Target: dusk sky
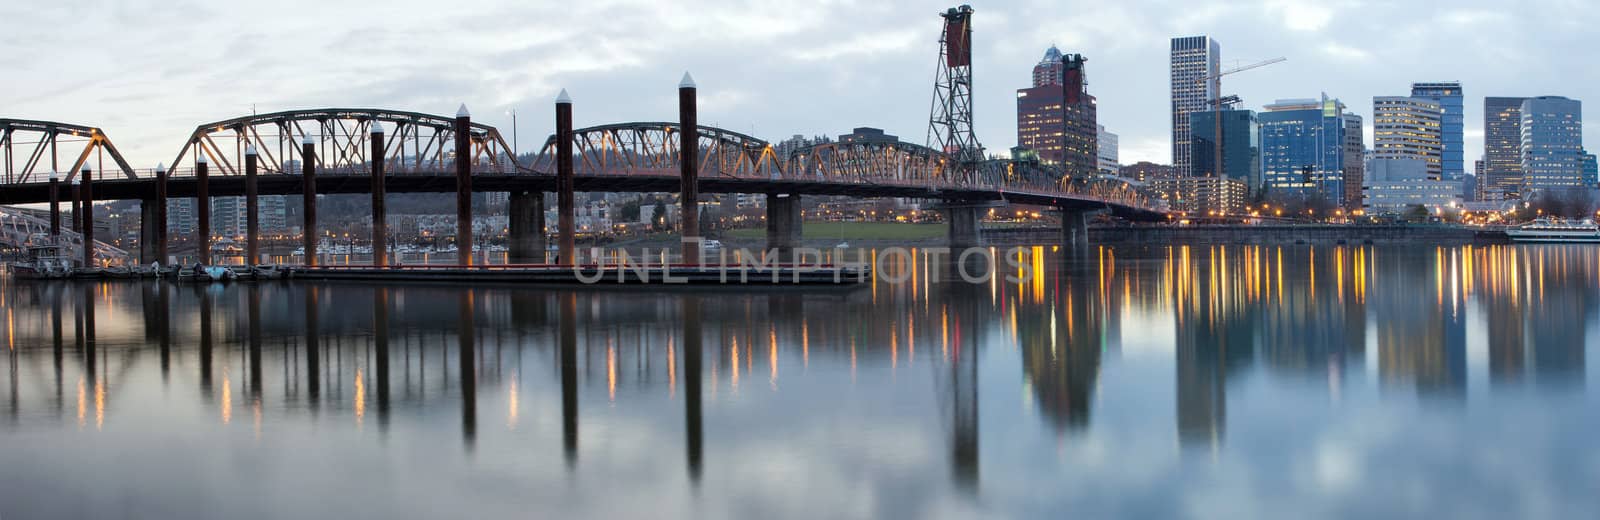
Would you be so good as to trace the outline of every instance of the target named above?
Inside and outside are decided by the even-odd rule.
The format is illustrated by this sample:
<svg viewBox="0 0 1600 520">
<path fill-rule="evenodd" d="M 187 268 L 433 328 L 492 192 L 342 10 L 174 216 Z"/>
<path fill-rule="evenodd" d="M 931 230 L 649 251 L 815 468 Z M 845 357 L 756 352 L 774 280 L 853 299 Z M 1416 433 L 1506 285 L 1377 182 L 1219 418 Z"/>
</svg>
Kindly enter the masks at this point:
<svg viewBox="0 0 1600 520">
<path fill-rule="evenodd" d="M 195 125 L 251 113 L 317 107 L 379 107 L 449 115 L 464 102 L 478 121 L 497 126 L 511 138 L 511 108 L 519 113 L 520 150 L 531 151 L 552 131 L 552 100 L 563 86 L 575 99 L 577 125 L 676 119 L 675 87 L 685 69 L 695 76 L 701 91 L 701 122 L 777 141 L 794 134 L 841 134 L 856 126 L 875 126 L 915 143 L 925 143 L 941 11 L 953 3 L 904 0 L 745 1 L 723 0 L 664 2 L 630 0 L 423 2 L 404 0 L 357 6 L 344 2 L 8 2 L 0 6 L 0 69 L 6 72 L 0 96 L 0 116 L 100 125 L 138 169 L 172 158 Z M 1466 93 L 1466 167 L 1482 153 L 1482 97 L 1560 95 L 1593 102 L 1599 78 L 1591 56 L 1600 7 L 1587 0 L 1482 1 L 1241 0 L 1223 1 L 1135 0 L 1113 2 L 1019 0 L 974 3 L 976 114 L 979 139 L 993 153 L 1015 144 L 1014 90 L 1029 86 L 1031 68 L 1049 45 L 1088 56 L 1089 91 L 1099 99 L 1099 122 L 1121 136 L 1121 160 L 1170 163 L 1168 49 L 1170 37 L 1205 34 L 1220 40 L 1225 69 L 1283 55 L 1287 62 L 1227 77 L 1223 87 L 1253 109 L 1279 98 L 1338 97 L 1367 120 L 1370 147 L 1371 97 L 1408 94 L 1411 82 L 1460 80 Z"/>
</svg>

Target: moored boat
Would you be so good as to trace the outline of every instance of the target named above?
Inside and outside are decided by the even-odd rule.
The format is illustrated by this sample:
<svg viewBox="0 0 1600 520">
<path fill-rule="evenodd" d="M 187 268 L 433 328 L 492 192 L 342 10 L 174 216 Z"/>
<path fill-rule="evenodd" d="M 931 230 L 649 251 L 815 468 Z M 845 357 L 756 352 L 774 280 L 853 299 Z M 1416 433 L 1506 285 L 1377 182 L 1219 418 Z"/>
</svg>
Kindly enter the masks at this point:
<svg viewBox="0 0 1600 520">
<path fill-rule="evenodd" d="M 13 276 L 20 279 L 63 279 L 72 276 L 74 266 L 68 255 L 64 254 L 60 245 L 50 236 L 43 234 L 34 234 L 28 241 L 26 259 L 8 265 Z"/>
<path fill-rule="evenodd" d="M 1516 242 L 1562 243 L 1600 243 L 1600 228 L 1593 220 L 1571 220 L 1547 218 L 1541 218 L 1527 224 L 1506 229 L 1506 234 Z"/>
</svg>

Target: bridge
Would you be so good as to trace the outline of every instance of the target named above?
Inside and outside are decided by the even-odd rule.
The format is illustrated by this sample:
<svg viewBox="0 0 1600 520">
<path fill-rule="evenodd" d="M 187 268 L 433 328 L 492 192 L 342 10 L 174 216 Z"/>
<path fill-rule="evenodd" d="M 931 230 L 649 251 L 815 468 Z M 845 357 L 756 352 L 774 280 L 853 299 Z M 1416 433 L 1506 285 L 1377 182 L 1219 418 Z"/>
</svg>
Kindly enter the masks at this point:
<svg viewBox="0 0 1600 520">
<path fill-rule="evenodd" d="M 382 235 L 382 197 L 387 193 L 511 192 L 513 258 L 543 257 L 543 194 L 554 192 L 568 200 L 560 215 L 570 217 L 571 192 L 678 192 L 687 216 L 698 206 L 699 194 L 763 194 L 768 196 L 769 242 L 780 250 L 794 247 L 800 238 L 799 198 L 803 196 L 890 197 L 937 201 L 952 220 L 951 245 L 977 245 L 979 211 L 1002 203 L 1055 207 L 1081 228 L 1084 214 L 1101 210 L 1133 221 L 1165 218 L 1145 191 L 1118 178 L 1067 178 L 1038 165 L 1000 160 L 965 165 L 937 150 L 909 143 L 827 142 L 779 153 L 773 144 L 753 136 L 686 121 L 616 123 L 556 132 L 530 160 L 517 161 L 496 128 L 472 122 L 465 108 L 455 117 L 373 108 L 336 108 L 275 112 L 200 124 L 180 146 L 170 168 L 133 169 L 121 158 L 107 133 L 93 127 L 47 122 L 0 120 L 5 132 L 6 182 L 0 185 L 0 205 L 47 203 L 58 216 L 60 201 L 68 201 L 74 214 L 91 214 L 87 201 L 144 200 L 140 262 L 165 261 L 166 198 L 196 197 L 196 227 L 209 236 L 209 197 L 245 196 L 250 206 L 261 195 L 373 194 L 375 235 Z M 84 144 L 71 162 L 52 157 L 63 136 L 75 136 Z M 40 170 L 45 161 L 77 168 L 44 178 Z M 558 102 L 558 126 L 570 125 L 571 101 Z M 96 154 L 113 156 L 112 168 L 94 168 Z M 27 233 L 7 233 L 3 241 L 16 248 Z M 471 225 L 470 207 L 458 208 L 458 224 Z M 11 154 L 11 146 L 34 144 L 33 154 Z M 693 86 L 689 87 L 683 110 L 694 111 Z M 307 206 L 308 229 L 316 229 L 315 208 Z M 115 250 L 102 249 L 101 263 L 119 256 Z M 38 141 L 22 141 L 24 132 L 40 133 Z M 558 236 L 571 237 L 564 224 Z"/>
<path fill-rule="evenodd" d="M 564 89 L 556 99 L 556 131 L 528 162 L 515 157 L 496 128 L 473 122 L 464 104 L 454 117 L 376 108 L 331 108 L 250 115 L 198 125 L 178 150 L 169 168 L 131 169 L 104 132 L 92 126 L 0 118 L 5 174 L 0 190 L 0 204 L 50 203 L 51 222 L 60 222 L 59 200 L 69 200 L 76 222 L 93 222 L 93 200 L 142 200 L 140 259 L 167 262 L 166 204 L 169 197 L 194 197 L 199 262 L 210 263 L 210 198 L 217 196 L 244 196 L 248 214 L 246 259 L 258 261 L 259 195 L 305 195 L 303 245 L 308 264 L 317 261 L 316 194 L 370 193 L 373 244 L 387 244 L 386 193 L 456 192 L 458 249 L 472 252 L 472 195 L 477 192 L 509 192 L 510 259 L 521 262 L 544 258 L 544 193 L 557 194 L 559 258 L 569 263 L 575 259 L 574 192 L 678 192 L 683 262 L 699 261 L 699 205 L 703 194 L 763 194 L 767 198 L 767 244 L 785 255 L 800 242 L 803 196 L 888 197 L 934 201 L 946 215 L 952 247 L 980 245 L 979 221 L 988 208 L 1009 203 L 1053 207 L 1061 213 L 1066 244 L 1086 244 L 1088 214 L 1103 211 L 1128 220 L 1160 220 L 1166 216 L 1142 186 L 1114 177 L 1066 175 L 1063 170 L 1031 162 L 986 159 L 972 127 L 971 7 L 963 6 L 944 11 L 927 147 L 895 141 L 824 142 L 782 151 L 761 138 L 698 123 L 698 89 L 687 72 L 678 86 L 678 121 L 624 122 L 573 129 L 573 101 Z M 57 154 L 60 143 L 82 147 L 73 160 L 63 163 Z M 31 154 L 14 154 L 15 144 L 33 144 Z M 83 240 L 92 242 L 93 225 L 82 226 Z M 387 265 L 386 250 L 373 258 L 376 265 Z M 68 187 L 57 179 L 64 163 Z M 22 143 L 16 139 L 30 134 L 38 140 Z M 40 179 L 48 158 L 49 181 Z M 82 263 L 96 262 L 86 252 Z"/>
</svg>

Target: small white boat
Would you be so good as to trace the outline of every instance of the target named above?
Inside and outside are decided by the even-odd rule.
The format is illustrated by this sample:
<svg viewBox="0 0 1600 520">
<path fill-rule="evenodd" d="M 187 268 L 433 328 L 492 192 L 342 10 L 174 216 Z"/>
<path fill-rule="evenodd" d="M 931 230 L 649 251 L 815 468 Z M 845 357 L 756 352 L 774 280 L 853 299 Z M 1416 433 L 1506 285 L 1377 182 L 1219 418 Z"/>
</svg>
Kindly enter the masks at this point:
<svg viewBox="0 0 1600 520">
<path fill-rule="evenodd" d="M 1540 218 L 1531 223 L 1506 229 L 1506 234 L 1515 241 L 1522 242 L 1563 243 L 1600 243 L 1600 228 L 1594 221 L 1585 219 L 1581 221 L 1549 218 Z"/>
<path fill-rule="evenodd" d="M 201 266 L 200 271 L 212 281 L 227 281 L 235 279 L 237 275 L 232 269 L 224 266 Z"/>
</svg>

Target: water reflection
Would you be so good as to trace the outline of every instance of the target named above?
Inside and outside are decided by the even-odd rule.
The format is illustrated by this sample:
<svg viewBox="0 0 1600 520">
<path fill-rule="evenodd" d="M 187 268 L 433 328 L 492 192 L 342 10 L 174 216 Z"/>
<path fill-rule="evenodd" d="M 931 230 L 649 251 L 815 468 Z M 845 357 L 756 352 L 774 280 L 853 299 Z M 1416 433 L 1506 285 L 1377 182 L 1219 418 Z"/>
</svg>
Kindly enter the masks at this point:
<svg viewBox="0 0 1600 520">
<path fill-rule="evenodd" d="M 250 423 L 251 436 L 269 440 L 314 425 L 328 435 L 361 435 L 370 420 L 378 437 L 401 439 L 391 460 L 441 440 L 440 415 L 459 415 L 460 429 L 447 428 L 462 460 L 484 461 L 546 451 L 568 475 L 644 473 L 722 495 L 752 476 L 750 466 L 800 479 L 821 471 L 873 480 L 872 493 L 1014 500 L 1005 487 L 1018 461 L 1006 456 L 1025 435 L 1007 403 L 1019 395 L 1049 444 L 1088 442 L 1107 428 L 1169 431 L 1180 449 L 1247 458 L 1252 446 L 1230 447 L 1229 433 L 1260 427 L 1229 416 L 1260 405 L 1263 393 L 1283 391 L 1300 406 L 1321 407 L 1372 387 L 1387 399 L 1414 396 L 1425 406 L 1458 411 L 1483 390 L 1534 388 L 1556 395 L 1584 395 L 1590 322 L 1596 321 L 1600 251 L 1562 247 L 1421 248 L 1165 247 L 1071 250 L 1033 248 L 1017 269 L 1037 275 L 1025 282 L 952 283 L 961 267 L 912 255 L 862 290 L 792 291 L 695 290 L 660 292 L 406 286 L 272 284 L 223 286 L 3 282 L 8 356 L 7 432 L 77 430 L 107 434 L 152 428 L 204 432 L 201 423 Z M 892 516 L 913 505 L 898 499 L 867 516 Z M 1137 387 L 1169 385 L 1163 396 L 1139 395 Z M 926 479 L 925 460 L 943 466 L 942 477 Z M 670 459 L 676 478 L 652 469 Z M 0 459 L 21 458 L 11 446 L 0 450 Z M 145 367 L 147 350 L 158 351 L 156 366 Z"/>
</svg>

